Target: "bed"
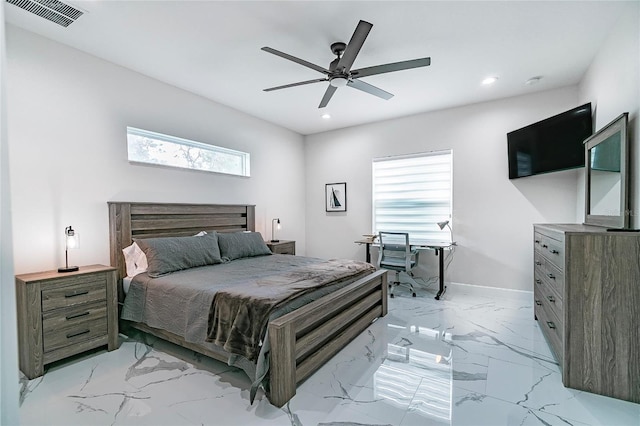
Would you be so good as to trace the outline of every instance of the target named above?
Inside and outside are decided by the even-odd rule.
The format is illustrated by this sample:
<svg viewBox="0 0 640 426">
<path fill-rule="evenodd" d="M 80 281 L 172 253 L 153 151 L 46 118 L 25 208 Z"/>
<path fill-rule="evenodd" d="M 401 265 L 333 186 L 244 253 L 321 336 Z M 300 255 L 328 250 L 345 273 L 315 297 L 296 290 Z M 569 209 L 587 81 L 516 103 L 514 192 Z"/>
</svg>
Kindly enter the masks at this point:
<svg viewBox="0 0 640 426">
<path fill-rule="evenodd" d="M 365 272 L 359 272 L 355 277 L 341 279 L 324 286 L 324 290 L 311 291 L 314 300 L 279 311 L 277 315 L 270 315 L 267 321 L 263 355 L 266 359 L 268 388 L 267 397 L 273 405 L 281 407 L 295 395 L 297 384 L 305 380 L 373 322 L 387 313 L 387 287 L 386 270 Z M 110 246 L 111 265 L 118 270 L 118 298 L 122 312 L 125 299 L 123 280 L 126 276 L 126 267 L 122 249 L 131 245 L 134 239 L 141 240 L 148 238 L 192 236 L 202 231 L 220 233 L 255 232 L 255 207 L 250 205 L 181 204 L 121 202 L 109 202 Z M 230 363 L 238 357 L 203 336 L 196 339 L 186 334 L 147 320 L 121 320 L 123 330 L 132 327 L 221 361 Z M 282 273 L 275 273 L 280 264 L 295 267 L 300 263 L 314 269 L 318 262 L 309 258 L 276 254 L 253 260 L 232 260 L 230 264 L 247 262 L 243 269 L 261 269 L 268 271 L 278 279 L 292 273 L 283 267 Z M 180 272 L 184 279 L 195 281 L 202 268 L 195 268 L 199 271 Z M 143 273 L 132 281 L 130 285 L 144 285 L 145 277 Z M 264 368 L 259 365 L 250 373 L 244 366 L 240 365 L 249 374 Z M 228 265 L 223 265 L 215 271 L 223 271 Z M 138 319 L 135 315 L 127 314 L 128 318 Z M 209 311 L 201 314 L 207 316 Z"/>
</svg>

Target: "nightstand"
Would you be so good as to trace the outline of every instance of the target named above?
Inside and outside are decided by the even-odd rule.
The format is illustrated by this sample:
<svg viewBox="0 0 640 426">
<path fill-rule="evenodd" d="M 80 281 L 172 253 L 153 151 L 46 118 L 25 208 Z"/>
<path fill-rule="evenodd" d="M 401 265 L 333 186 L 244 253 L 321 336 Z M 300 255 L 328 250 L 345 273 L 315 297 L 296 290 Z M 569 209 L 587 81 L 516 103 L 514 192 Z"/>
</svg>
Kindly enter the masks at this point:
<svg viewBox="0 0 640 426">
<path fill-rule="evenodd" d="M 51 271 L 20 275 L 16 276 L 16 294 L 18 318 L 19 361 L 21 371 L 30 379 L 44 375 L 44 365 L 106 344 L 109 352 L 118 348 L 118 324 L 116 278 L 116 268 L 99 265 L 81 266 L 77 272 L 62 273 Z"/>
<path fill-rule="evenodd" d="M 284 254 L 295 255 L 295 241 L 281 240 L 279 242 L 275 242 L 267 241 L 266 243 L 270 250 L 275 254 Z"/>
</svg>

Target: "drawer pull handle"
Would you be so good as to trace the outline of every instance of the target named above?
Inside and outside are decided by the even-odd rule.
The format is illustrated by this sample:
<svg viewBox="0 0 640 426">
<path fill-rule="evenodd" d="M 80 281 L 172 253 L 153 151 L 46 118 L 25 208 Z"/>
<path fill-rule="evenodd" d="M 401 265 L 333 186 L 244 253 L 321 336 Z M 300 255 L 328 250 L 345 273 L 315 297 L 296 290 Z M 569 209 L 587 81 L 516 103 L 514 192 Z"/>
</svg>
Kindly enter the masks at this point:
<svg viewBox="0 0 640 426">
<path fill-rule="evenodd" d="M 66 320 L 69 320 L 89 315 L 90 313 L 91 312 L 87 311 L 79 314 L 71 315 L 66 316 Z"/>
<path fill-rule="evenodd" d="M 547 321 L 547 323 L 548 327 L 552 329 L 556 329 L 556 325 L 551 321 Z"/>
<path fill-rule="evenodd" d="M 547 296 L 547 298 L 550 302 L 555 303 L 555 299 L 554 297 L 550 295 L 551 296 Z"/>
<path fill-rule="evenodd" d="M 546 275 L 551 279 L 554 279 L 554 281 L 556 277 L 552 274 L 550 273 Z"/>
<path fill-rule="evenodd" d="M 542 284 L 542 281 L 539 279 L 537 279 L 535 280 L 536 284 Z"/>
<path fill-rule="evenodd" d="M 540 300 L 536 300 L 535 303 L 537 306 L 542 306 L 542 302 Z"/>
<path fill-rule="evenodd" d="M 559 251 L 554 249 L 550 251 L 552 252 L 550 253 L 555 254 L 559 254 Z"/>
<path fill-rule="evenodd" d="M 540 244 L 540 240 L 535 240 L 536 245 L 537 244 Z"/>
<path fill-rule="evenodd" d="M 548 245 L 544 244 L 541 246 L 544 248 L 548 248 Z"/>
<path fill-rule="evenodd" d="M 69 339 L 70 338 L 71 338 L 81 335 L 89 333 L 91 331 L 88 329 L 78 332 L 72 333 L 70 333 L 65 336 Z"/>
<path fill-rule="evenodd" d="M 67 294 L 66 293 L 64 297 L 66 298 L 70 298 L 79 296 L 88 294 L 89 293 L 88 289 L 87 291 L 77 292 Z"/>
<path fill-rule="evenodd" d="M 543 264 L 539 261 L 537 261 L 534 263 L 538 266 L 541 266 Z"/>
</svg>

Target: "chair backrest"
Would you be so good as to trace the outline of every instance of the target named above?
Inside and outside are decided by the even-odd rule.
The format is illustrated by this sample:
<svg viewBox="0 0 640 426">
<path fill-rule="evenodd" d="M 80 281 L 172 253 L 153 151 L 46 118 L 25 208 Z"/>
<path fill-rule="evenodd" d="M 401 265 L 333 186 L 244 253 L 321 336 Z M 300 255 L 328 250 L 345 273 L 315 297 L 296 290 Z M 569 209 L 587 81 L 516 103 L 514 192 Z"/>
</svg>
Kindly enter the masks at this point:
<svg viewBox="0 0 640 426">
<path fill-rule="evenodd" d="M 386 262 L 393 262 L 404 261 L 405 265 L 404 271 L 409 271 L 411 267 L 412 256 L 415 254 L 411 251 L 409 240 L 409 234 L 400 232 L 380 232 L 379 235 L 380 246 L 379 253 L 378 266 L 382 266 Z"/>
</svg>

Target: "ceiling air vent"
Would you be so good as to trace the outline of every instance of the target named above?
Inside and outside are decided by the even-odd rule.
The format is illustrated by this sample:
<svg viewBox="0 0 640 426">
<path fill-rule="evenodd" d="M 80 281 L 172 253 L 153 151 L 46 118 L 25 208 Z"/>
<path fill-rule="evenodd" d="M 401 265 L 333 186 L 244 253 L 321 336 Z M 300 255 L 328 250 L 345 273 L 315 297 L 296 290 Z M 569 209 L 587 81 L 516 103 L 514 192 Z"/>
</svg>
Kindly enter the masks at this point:
<svg viewBox="0 0 640 426">
<path fill-rule="evenodd" d="M 12 4 L 34 14 L 65 27 L 66 27 L 72 23 L 83 14 L 83 12 L 69 5 L 57 0 L 5 0 L 10 4 Z"/>
</svg>

